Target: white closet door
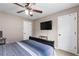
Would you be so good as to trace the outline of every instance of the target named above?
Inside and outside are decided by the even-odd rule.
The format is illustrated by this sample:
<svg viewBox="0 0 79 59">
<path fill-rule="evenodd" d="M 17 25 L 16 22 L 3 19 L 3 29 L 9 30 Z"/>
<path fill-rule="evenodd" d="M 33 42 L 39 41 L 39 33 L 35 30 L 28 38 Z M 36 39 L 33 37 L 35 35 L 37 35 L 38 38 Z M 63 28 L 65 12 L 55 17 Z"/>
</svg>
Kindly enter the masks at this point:
<svg viewBox="0 0 79 59">
<path fill-rule="evenodd" d="M 32 36 L 32 22 L 28 21 L 24 21 L 23 25 L 24 23 L 23 27 L 24 29 L 23 30 L 23 34 L 24 38 L 22 39 L 27 40 L 29 39 L 29 36 Z"/>
<path fill-rule="evenodd" d="M 58 17 L 58 48 L 69 52 L 76 53 L 77 53 L 77 13 L 72 13 L 72 14 L 61 16 Z"/>
</svg>

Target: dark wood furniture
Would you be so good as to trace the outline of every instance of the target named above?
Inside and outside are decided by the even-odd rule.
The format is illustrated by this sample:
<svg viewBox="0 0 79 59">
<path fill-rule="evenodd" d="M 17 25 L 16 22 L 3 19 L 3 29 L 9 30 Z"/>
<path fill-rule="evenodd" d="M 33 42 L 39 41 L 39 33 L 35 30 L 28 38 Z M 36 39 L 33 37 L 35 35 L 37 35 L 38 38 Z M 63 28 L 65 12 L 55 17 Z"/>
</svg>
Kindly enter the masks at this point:
<svg viewBox="0 0 79 59">
<path fill-rule="evenodd" d="M 2 31 L 0 31 L 0 37 L 4 36 L 3 35 Z"/>
<path fill-rule="evenodd" d="M 0 31 L 0 45 L 4 45 L 6 42 L 6 38 L 3 37 L 3 33 L 4 32 Z"/>
<path fill-rule="evenodd" d="M 2 45 L 6 44 L 6 38 L 0 38 L 0 45 Z"/>
</svg>

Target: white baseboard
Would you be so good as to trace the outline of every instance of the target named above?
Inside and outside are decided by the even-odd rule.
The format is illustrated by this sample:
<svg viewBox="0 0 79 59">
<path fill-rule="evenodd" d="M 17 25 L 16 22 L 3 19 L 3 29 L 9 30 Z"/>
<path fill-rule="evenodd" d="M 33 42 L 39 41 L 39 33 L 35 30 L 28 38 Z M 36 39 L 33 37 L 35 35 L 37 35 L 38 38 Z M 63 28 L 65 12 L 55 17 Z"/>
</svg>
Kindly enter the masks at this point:
<svg viewBox="0 0 79 59">
<path fill-rule="evenodd" d="M 79 54 L 74 54 L 78 56 L 79 56 Z"/>
<path fill-rule="evenodd" d="M 79 56 L 79 53 L 72 53 L 74 54 L 78 56 Z M 58 47 L 55 47 L 55 49 L 58 49 Z M 63 51 L 65 51 L 64 49 Z M 66 52 L 68 52 L 67 50 Z M 69 53 L 71 53 L 70 51 Z M 61 50 L 61 49 L 60 48 L 60 50 Z"/>
</svg>

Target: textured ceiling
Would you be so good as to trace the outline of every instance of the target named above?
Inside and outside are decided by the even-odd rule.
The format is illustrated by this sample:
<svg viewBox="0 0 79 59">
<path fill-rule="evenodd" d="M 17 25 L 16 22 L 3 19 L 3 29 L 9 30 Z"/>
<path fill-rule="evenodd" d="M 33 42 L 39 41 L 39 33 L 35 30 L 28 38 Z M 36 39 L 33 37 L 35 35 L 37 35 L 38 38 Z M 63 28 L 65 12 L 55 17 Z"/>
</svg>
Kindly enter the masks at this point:
<svg viewBox="0 0 79 59">
<path fill-rule="evenodd" d="M 18 6 L 11 3 L 0 3 L 0 11 L 6 12 L 12 14 L 26 18 L 33 20 L 36 19 L 49 15 L 53 13 L 55 13 L 59 11 L 73 7 L 79 5 L 78 3 L 37 3 L 33 6 L 32 7 L 32 8 L 37 9 L 39 9 L 43 11 L 43 13 L 42 14 L 34 12 L 32 17 L 28 15 L 27 15 L 23 12 L 24 13 L 19 13 L 19 14 L 15 12 L 25 9 L 23 8 Z M 23 5 L 25 4 L 20 3 Z"/>
</svg>

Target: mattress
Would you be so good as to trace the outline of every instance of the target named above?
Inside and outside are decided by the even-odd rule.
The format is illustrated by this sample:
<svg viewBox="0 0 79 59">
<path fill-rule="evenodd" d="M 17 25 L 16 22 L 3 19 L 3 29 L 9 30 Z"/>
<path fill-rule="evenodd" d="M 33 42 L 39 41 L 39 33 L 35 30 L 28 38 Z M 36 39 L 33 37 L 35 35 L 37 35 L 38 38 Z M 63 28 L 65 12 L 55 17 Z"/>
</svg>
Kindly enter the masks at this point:
<svg viewBox="0 0 79 59">
<path fill-rule="evenodd" d="M 22 41 L 8 44 L 2 45 L 0 45 L 0 56 L 53 56 L 54 55 L 54 51 L 53 47 L 52 47 L 48 45 L 44 44 L 31 40 L 24 40 L 26 41 Z"/>
</svg>

